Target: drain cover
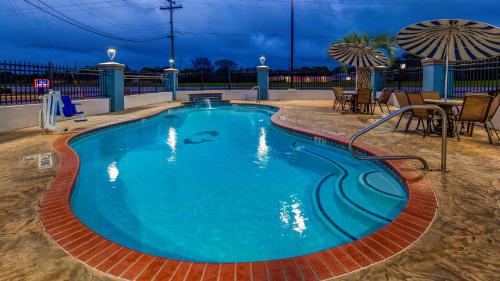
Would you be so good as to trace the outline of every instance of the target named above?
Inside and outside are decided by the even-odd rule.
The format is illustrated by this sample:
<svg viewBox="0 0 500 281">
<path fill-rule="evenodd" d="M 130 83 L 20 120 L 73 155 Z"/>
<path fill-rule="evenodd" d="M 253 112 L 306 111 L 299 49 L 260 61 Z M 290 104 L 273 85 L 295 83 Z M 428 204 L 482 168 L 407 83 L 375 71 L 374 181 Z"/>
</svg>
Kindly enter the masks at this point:
<svg viewBox="0 0 500 281">
<path fill-rule="evenodd" d="M 38 154 L 28 155 L 23 157 L 23 161 L 33 161 L 38 160 L 38 168 L 41 169 L 48 169 L 52 167 L 53 166 L 52 153 L 41 153 L 43 154 Z"/>
<path fill-rule="evenodd" d="M 52 158 L 52 154 L 50 153 L 43 153 L 45 154 L 40 154 L 38 157 L 38 168 L 41 169 L 47 169 L 52 167 L 53 163 Z"/>
</svg>

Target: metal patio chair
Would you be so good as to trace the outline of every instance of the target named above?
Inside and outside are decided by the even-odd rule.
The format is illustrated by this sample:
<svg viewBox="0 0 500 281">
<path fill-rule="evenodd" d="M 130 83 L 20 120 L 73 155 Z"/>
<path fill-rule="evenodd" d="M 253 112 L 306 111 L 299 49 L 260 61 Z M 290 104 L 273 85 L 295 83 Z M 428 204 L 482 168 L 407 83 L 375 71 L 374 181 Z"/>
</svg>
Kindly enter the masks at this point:
<svg viewBox="0 0 500 281">
<path fill-rule="evenodd" d="M 464 123 L 470 122 L 473 126 L 476 124 L 481 124 L 485 129 L 488 135 L 488 139 L 491 145 L 492 143 L 492 134 L 487 123 L 490 112 L 490 108 L 492 103 L 493 97 L 488 95 L 476 94 L 465 96 L 462 108 L 457 118 L 456 116 L 453 121 L 456 123 L 455 130 L 457 137 L 458 141 L 460 141 L 460 133 L 463 129 Z"/>
<path fill-rule="evenodd" d="M 439 92 L 435 91 L 422 91 L 420 94 L 424 100 L 427 99 L 438 100 L 440 99 L 440 95 Z"/>
<path fill-rule="evenodd" d="M 418 118 L 417 128 L 417 131 L 422 123 L 423 137 L 425 137 L 428 131 L 432 131 L 433 125 L 432 121 L 433 119 L 433 111 L 426 109 L 412 109 L 410 118 L 407 123 L 406 128 L 407 132 L 412 122 L 413 118 Z M 410 105 L 425 105 L 423 96 L 419 93 L 408 93 L 407 95 L 408 101 Z"/>
<path fill-rule="evenodd" d="M 333 88 L 332 88 L 334 95 L 335 98 L 333 106 L 333 110 L 337 111 L 337 105 L 343 112 L 346 105 L 352 106 L 351 105 L 351 103 L 350 96 L 344 95 L 343 92 L 343 88 L 339 87 L 335 87 Z"/>
<path fill-rule="evenodd" d="M 497 113 L 499 108 L 500 108 L 500 94 L 497 94 L 497 95 L 493 100 L 490 106 L 490 108 L 487 120 L 490 125 L 492 130 L 496 135 L 498 140 L 500 141 L 500 137 L 497 130 L 494 125 L 492 120 Z"/>
<path fill-rule="evenodd" d="M 362 111 L 369 114 L 373 114 L 373 111 L 371 107 L 373 103 L 372 102 L 372 91 L 371 89 L 363 88 L 359 88 L 357 91 L 357 105 L 361 106 L 363 107 Z"/>
<path fill-rule="evenodd" d="M 376 105 L 374 106 L 378 105 L 382 112 L 383 114 L 384 112 L 382 105 L 385 105 L 390 114 L 391 112 L 391 111 L 388 104 L 390 98 L 392 94 L 393 90 L 389 88 L 384 88 L 380 96 L 376 101 Z"/>
<path fill-rule="evenodd" d="M 398 102 L 400 108 L 410 105 L 409 104 L 408 98 L 405 92 L 401 91 L 396 91 L 395 95 Z M 397 130 L 402 119 L 404 115 L 408 116 L 412 116 L 412 114 L 410 111 L 404 112 L 406 113 L 401 114 L 395 127 L 394 130 L 395 131 Z"/>
</svg>

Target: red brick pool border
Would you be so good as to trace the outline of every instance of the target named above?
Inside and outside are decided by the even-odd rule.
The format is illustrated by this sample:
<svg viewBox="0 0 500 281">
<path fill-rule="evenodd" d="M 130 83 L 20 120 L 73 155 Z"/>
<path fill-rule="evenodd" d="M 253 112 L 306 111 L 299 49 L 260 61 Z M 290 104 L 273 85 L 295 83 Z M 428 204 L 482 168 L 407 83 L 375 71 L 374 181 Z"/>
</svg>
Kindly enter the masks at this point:
<svg viewBox="0 0 500 281">
<path fill-rule="evenodd" d="M 70 197 L 79 169 L 79 156 L 67 145 L 70 140 L 82 134 L 108 127 L 109 125 L 90 129 L 80 133 L 64 135 L 53 142 L 53 147 L 60 157 L 61 165 L 54 179 L 39 206 L 39 213 L 42 226 L 63 250 L 80 261 L 97 270 L 126 280 L 237 280 L 281 280 L 285 281 L 304 280 L 324 280 L 344 275 L 365 268 L 399 254 L 416 242 L 427 230 L 432 223 L 437 211 L 437 201 L 432 189 L 423 178 L 421 173 L 414 170 L 401 161 L 390 161 L 384 162 L 401 176 L 408 190 L 408 202 L 405 208 L 395 220 L 376 232 L 353 242 L 331 249 L 303 256 L 279 260 L 249 263 L 201 263 L 168 259 L 143 253 L 124 247 L 101 236 L 83 224 L 74 214 L 70 206 Z M 290 130 L 347 145 L 347 139 L 293 126 L 281 121 L 279 117 L 283 111 L 281 107 L 279 112 L 271 117 L 274 125 Z M 385 155 L 381 151 L 362 145 L 357 145 L 357 149 L 373 155 Z M 126 123 L 156 115 L 165 110 L 160 110 L 138 118 L 119 123 Z"/>
</svg>

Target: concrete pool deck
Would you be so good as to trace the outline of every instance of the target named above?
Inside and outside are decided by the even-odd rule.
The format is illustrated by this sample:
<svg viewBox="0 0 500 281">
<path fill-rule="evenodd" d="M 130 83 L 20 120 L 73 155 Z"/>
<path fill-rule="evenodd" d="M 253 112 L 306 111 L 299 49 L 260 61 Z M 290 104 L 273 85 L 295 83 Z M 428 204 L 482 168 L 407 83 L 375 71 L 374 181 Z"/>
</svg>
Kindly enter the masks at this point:
<svg viewBox="0 0 500 281">
<path fill-rule="evenodd" d="M 498 217 L 500 181 L 500 144 L 489 145 L 485 134 L 477 130 L 473 139 L 465 137 L 460 143 L 453 139 L 449 139 L 449 173 L 425 172 L 424 177 L 433 187 L 438 197 L 439 207 L 437 218 L 427 233 L 408 250 L 390 259 L 366 269 L 340 278 L 342 280 L 357 280 L 361 279 L 380 280 L 422 279 L 431 280 L 495 280 L 500 276 L 500 258 Z M 38 128 L 29 128 L 0 134 L 0 229 L 0 247 L 2 254 L 0 258 L 0 280 L 113 280 L 113 278 L 91 269 L 65 253 L 45 232 L 40 224 L 37 211 L 39 203 L 58 167 L 57 155 L 52 169 L 38 170 L 35 161 L 23 160 L 24 156 L 52 151 L 51 143 L 61 135 L 41 135 Z M 332 113 L 330 101 L 289 101 L 268 103 L 285 106 L 284 121 L 292 125 L 330 134 L 349 136 L 381 117 L 374 116 Z M 439 137 L 422 138 L 419 134 L 392 132 L 393 124 L 386 124 L 361 138 L 361 142 L 391 153 L 408 153 L 421 155 L 428 159 L 432 168 L 439 167 Z M 87 123 L 61 122 L 75 132 L 87 128 L 131 119 L 159 110 L 158 105 L 117 113 L 90 117 Z M 419 168 L 419 162 L 408 162 L 412 167 Z M 172 103 L 160 108 L 178 105 Z"/>
</svg>

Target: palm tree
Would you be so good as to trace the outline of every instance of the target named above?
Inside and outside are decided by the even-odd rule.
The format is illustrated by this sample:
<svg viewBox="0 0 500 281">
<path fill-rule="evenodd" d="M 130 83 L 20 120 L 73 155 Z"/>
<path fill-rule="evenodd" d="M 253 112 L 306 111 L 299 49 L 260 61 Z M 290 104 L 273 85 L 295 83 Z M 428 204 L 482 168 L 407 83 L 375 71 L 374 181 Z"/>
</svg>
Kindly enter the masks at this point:
<svg viewBox="0 0 500 281">
<path fill-rule="evenodd" d="M 397 54 L 397 45 L 395 37 L 388 34 L 372 35 L 368 33 L 359 33 L 353 32 L 340 39 L 335 43 L 349 43 L 358 44 L 381 50 L 385 52 L 387 56 L 388 60 L 389 68 L 394 64 Z M 371 80 L 371 72 L 370 68 L 357 68 L 357 74 L 358 80 L 356 83 L 358 88 L 370 88 Z"/>
</svg>

